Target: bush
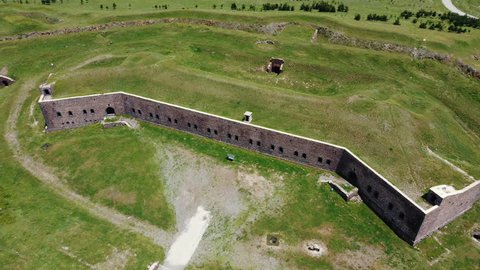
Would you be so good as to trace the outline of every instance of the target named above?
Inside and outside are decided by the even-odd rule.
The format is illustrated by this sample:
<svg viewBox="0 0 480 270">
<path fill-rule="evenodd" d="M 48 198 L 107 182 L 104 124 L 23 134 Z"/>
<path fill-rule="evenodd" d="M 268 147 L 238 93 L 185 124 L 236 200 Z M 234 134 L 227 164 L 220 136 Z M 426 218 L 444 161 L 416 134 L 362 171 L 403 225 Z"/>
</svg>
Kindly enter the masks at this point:
<svg viewBox="0 0 480 270">
<path fill-rule="evenodd" d="M 393 24 L 394 25 L 400 25 L 400 19 L 397 17 Z"/>
<path fill-rule="evenodd" d="M 360 14 L 356 14 L 354 18 L 356 21 L 360 21 L 361 17 L 361 15 Z"/>
<path fill-rule="evenodd" d="M 387 15 L 368 14 L 367 16 L 367 20 L 370 21 L 387 21 L 388 19 Z"/>
<path fill-rule="evenodd" d="M 405 18 L 403 19 L 407 20 L 414 15 L 414 13 L 410 11 L 404 10 L 400 15 L 400 17 Z"/>
</svg>

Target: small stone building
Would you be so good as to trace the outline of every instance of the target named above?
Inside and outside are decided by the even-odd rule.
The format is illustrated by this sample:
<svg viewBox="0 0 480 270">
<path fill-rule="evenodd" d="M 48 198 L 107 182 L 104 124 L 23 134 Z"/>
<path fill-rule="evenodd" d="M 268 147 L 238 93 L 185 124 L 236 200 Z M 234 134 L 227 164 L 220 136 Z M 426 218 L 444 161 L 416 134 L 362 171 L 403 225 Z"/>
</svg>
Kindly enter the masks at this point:
<svg viewBox="0 0 480 270">
<path fill-rule="evenodd" d="M 272 57 L 267 65 L 267 69 L 266 67 L 267 72 L 273 72 L 277 74 L 279 74 L 284 71 L 283 70 L 284 60 L 280 58 L 274 58 Z"/>
<path fill-rule="evenodd" d="M 11 78 L 4 75 L 0 75 L 0 87 L 8 86 L 15 82 L 16 81 Z"/>
</svg>

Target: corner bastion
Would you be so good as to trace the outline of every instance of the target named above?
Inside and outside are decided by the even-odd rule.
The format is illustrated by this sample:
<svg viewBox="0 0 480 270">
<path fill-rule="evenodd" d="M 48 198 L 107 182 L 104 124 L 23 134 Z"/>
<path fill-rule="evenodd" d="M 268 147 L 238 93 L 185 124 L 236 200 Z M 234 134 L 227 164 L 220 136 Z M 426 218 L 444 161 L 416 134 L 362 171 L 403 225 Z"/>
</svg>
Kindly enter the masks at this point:
<svg viewBox="0 0 480 270">
<path fill-rule="evenodd" d="M 144 121 L 190 133 L 300 164 L 335 172 L 358 189 L 358 193 L 364 203 L 368 206 L 401 238 L 413 246 L 469 209 L 480 197 L 480 181 L 475 182 L 461 190 L 447 188 L 448 192 L 439 192 L 440 188 L 432 188 L 427 196 L 428 200 L 433 206 L 428 209 L 424 209 L 350 151 L 344 147 L 263 127 L 246 122 L 239 121 L 131 94 L 122 92 L 53 99 L 53 85 L 43 85 L 40 88 L 41 95 L 39 105 L 45 119 L 47 132 L 81 127 L 102 121 L 105 116 L 115 114 L 125 114 Z"/>
</svg>

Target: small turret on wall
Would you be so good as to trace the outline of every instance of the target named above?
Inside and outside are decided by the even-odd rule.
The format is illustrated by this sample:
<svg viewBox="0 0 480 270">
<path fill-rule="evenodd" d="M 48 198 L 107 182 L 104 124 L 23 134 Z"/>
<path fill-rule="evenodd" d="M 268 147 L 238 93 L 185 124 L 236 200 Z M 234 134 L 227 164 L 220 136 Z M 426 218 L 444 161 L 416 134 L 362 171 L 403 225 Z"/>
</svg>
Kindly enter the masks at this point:
<svg viewBox="0 0 480 270">
<path fill-rule="evenodd" d="M 253 116 L 253 113 L 249 111 L 247 111 L 244 113 L 243 122 L 251 123 L 253 119 L 252 114 Z"/>
<path fill-rule="evenodd" d="M 41 95 L 48 96 L 54 95 L 53 94 L 55 83 L 55 82 L 52 83 L 45 83 L 40 85 L 39 88 Z"/>
</svg>

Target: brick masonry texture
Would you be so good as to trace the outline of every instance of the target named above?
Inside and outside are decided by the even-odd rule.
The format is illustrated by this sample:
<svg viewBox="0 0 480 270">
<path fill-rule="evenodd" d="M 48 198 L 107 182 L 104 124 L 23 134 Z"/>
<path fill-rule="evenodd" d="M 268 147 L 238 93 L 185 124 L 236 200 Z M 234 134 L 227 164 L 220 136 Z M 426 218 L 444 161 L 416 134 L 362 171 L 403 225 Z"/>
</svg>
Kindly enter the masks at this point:
<svg viewBox="0 0 480 270">
<path fill-rule="evenodd" d="M 141 120 L 195 134 L 233 145 L 301 164 L 335 172 L 356 187 L 361 198 L 398 236 L 413 245 L 465 212 L 480 198 L 480 180 L 446 197 L 437 205 L 425 210 L 347 149 L 343 147 L 266 128 L 146 98 L 122 92 L 58 99 L 52 99 L 50 95 L 42 95 L 39 102 L 46 124 L 46 131 L 52 131 L 80 127 L 99 122 L 109 113 L 126 114 Z"/>
</svg>

